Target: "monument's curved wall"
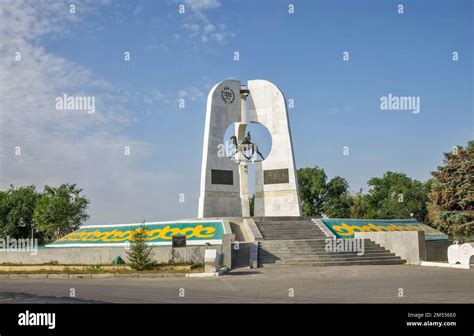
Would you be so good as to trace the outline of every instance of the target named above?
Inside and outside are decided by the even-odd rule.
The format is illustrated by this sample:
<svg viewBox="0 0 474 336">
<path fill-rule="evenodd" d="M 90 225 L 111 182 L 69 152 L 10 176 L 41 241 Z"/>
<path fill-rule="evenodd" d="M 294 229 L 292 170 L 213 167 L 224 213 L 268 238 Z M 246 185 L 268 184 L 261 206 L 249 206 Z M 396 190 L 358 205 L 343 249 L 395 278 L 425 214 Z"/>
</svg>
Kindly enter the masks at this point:
<svg viewBox="0 0 474 336">
<path fill-rule="evenodd" d="M 238 164 L 230 160 L 222 151 L 222 147 L 224 139 L 224 133 L 229 125 L 236 122 L 240 122 L 241 118 L 241 103 L 240 92 L 241 82 L 237 80 L 226 80 L 214 86 L 208 95 L 205 126 L 202 163 L 201 172 L 201 183 L 198 216 L 199 218 L 212 217 L 238 217 L 242 216 L 242 208 L 240 196 L 240 181 Z"/>
<path fill-rule="evenodd" d="M 264 161 L 256 163 L 256 183 L 254 216 L 301 216 L 300 205 L 291 134 L 285 99 L 282 92 L 272 83 L 266 80 L 250 80 L 247 85 L 250 92 L 249 98 L 250 122 L 258 122 L 267 127 L 272 137 L 272 149 L 269 155 Z"/>
</svg>

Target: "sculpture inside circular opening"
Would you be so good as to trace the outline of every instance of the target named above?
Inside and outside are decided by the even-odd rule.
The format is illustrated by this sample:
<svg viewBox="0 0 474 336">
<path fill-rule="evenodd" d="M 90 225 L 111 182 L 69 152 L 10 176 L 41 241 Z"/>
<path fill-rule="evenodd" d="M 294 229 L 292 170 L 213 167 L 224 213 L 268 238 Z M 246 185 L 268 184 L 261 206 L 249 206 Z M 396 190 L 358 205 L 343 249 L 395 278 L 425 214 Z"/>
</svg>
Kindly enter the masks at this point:
<svg viewBox="0 0 474 336">
<path fill-rule="evenodd" d="M 226 150 L 226 154 L 228 158 L 235 161 L 244 160 L 249 162 L 262 161 L 267 158 L 271 151 L 272 145 L 271 135 L 268 129 L 263 125 L 257 122 L 249 122 L 244 129 L 242 125 L 240 131 L 240 136 L 237 134 L 238 130 L 236 130 L 236 123 L 232 123 L 227 129 L 224 135 L 224 142 Z"/>
</svg>

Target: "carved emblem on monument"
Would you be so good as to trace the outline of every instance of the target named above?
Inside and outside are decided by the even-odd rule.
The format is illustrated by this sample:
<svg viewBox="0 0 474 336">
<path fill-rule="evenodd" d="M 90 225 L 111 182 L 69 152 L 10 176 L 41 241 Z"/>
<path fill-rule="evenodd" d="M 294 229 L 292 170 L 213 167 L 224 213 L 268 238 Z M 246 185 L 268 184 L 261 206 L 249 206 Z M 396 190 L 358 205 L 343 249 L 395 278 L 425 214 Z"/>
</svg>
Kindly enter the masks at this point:
<svg viewBox="0 0 474 336">
<path fill-rule="evenodd" d="M 221 96 L 225 104 L 231 104 L 234 102 L 235 98 L 235 94 L 231 87 L 225 86 L 221 92 Z"/>
</svg>

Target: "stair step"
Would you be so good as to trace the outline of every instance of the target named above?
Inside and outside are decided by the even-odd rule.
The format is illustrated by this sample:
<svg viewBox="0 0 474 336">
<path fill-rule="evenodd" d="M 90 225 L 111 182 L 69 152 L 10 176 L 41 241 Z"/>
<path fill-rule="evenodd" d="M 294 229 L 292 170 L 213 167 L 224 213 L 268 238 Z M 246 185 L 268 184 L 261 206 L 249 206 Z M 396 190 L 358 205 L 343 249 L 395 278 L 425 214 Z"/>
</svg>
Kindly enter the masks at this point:
<svg viewBox="0 0 474 336">
<path fill-rule="evenodd" d="M 313 244 L 303 245 L 303 244 L 298 246 L 294 245 L 270 245 L 265 244 L 258 246 L 261 248 L 267 250 L 289 249 L 293 250 L 306 249 L 322 249 L 326 250 L 326 245 L 324 244 Z M 364 249 L 384 249 L 383 247 L 374 245 L 364 245 Z"/>
<path fill-rule="evenodd" d="M 283 234 L 288 233 L 310 233 L 314 234 L 323 235 L 323 233 L 321 232 L 315 232 L 314 230 L 310 229 L 305 230 L 303 229 L 298 230 L 288 229 L 279 228 L 274 230 L 270 229 L 266 228 L 268 229 L 261 229 L 259 230 L 263 233 L 267 232 L 268 233 L 275 233 L 275 234 L 279 233 Z"/>
<path fill-rule="evenodd" d="M 263 217 L 253 217 L 256 223 L 257 222 L 262 222 L 281 221 L 311 221 L 312 219 L 311 217 L 295 216 L 267 216 Z"/>
<path fill-rule="evenodd" d="M 391 265 L 404 264 L 407 262 L 401 259 L 395 260 L 389 260 L 379 259 L 381 260 L 359 261 L 354 261 L 346 262 L 348 261 L 325 262 L 312 262 L 301 264 L 291 264 L 293 263 L 283 264 L 267 263 L 259 264 L 259 267 L 296 267 L 294 266 L 301 267 L 317 267 L 336 266 L 340 266 L 363 265 Z"/>
<path fill-rule="evenodd" d="M 296 240 L 305 240 L 311 238 L 318 238 L 318 236 L 314 235 L 287 235 L 287 239 Z M 270 239 L 275 238 L 272 240 L 280 240 L 282 236 L 283 235 L 276 235 L 266 234 L 262 234 L 264 239 Z"/>
<path fill-rule="evenodd" d="M 332 238 L 324 237 L 326 238 L 309 239 L 305 240 L 309 243 L 316 242 L 320 242 L 325 243 L 326 240 Z M 292 243 L 292 240 L 282 239 L 279 240 L 283 243 Z M 374 242 L 369 239 L 364 239 L 365 243 L 371 243 L 375 244 Z M 265 240 L 261 240 L 260 243 L 265 243 Z M 277 243 L 274 241 L 270 242 L 273 243 Z M 302 242 L 297 242 L 300 243 Z"/>
<path fill-rule="evenodd" d="M 290 222 L 278 222 L 258 223 L 254 223 L 258 225 L 256 226 L 265 227 L 276 227 L 280 226 L 289 227 L 318 227 L 315 223 L 311 222 L 294 222 L 288 221 Z"/>
<path fill-rule="evenodd" d="M 294 226 L 290 227 L 283 227 L 279 226 L 275 227 L 264 227 L 266 226 L 258 228 L 263 231 L 276 231 L 274 232 L 283 231 L 291 231 L 295 232 L 299 231 L 312 232 L 318 232 L 315 230 L 319 229 L 315 226 L 313 227 L 301 227 L 295 228 Z"/>
<path fill-rule="evenodd" d="M 322 243 L 324 244 L 302 244 L 298 245 L 292 244 L 262 244 L 261 243 L 260 248 L 267 249 L 277 249 L 286 248 L 295 250 L 298 249 L 314 248 L 319 249 L 326 249 L 327 244 Z M 384 248 L 378 245 L 368 245 L 364 244 L 364 249 L 379 248 L 383 249 Z"/>
<path fill-rule="evenodd" d="M 259 258 L 259 261 L 266 262 L 285 263 L 289 262 L 296 263 L 303 263 L 312 261 L 316 262 L 325 261 L 351 261 L 374 260 L 399 260 L 400 257 L 392 255 L 386 256 L 342 256 L 336 257 L 328 256 L 322 257 L 306 256 L 305 258 L 299 257 L 281 259 L 279 258 Z"/>
<path fill-rule="evenodd" d="M 276 257 L 285 258 L 295 256 L 335 256 L 333 257 L 340 256 L 345 256 L 358 255 L 357 252 L 325 252 L 322 251 L 318 252 L 298 252 L 294 253 L 284 251 L 286 252 L 275 252 L 271 253 L 267 252 L 259 252 L 259 256 L 266 257 Z M 386 250 L 381 251 L 369 251 L 371 252 L 364 251 L 364 255 L 396 255 Z"/>
<path fill-rule="evenodd" d="M 257 226 L 263 237 L 259 242 L 259 247 L 258 264 L 265 267 L 270 266 L 288 267 L 291 266 L 326 266 L 349 265 L 369 265 L 402 264 L 406 262 L 402 259 L 369 239 L 364 239 L 364 255 L 357 255 L 358 251 L 338 252 L 330 252 L 326 251 L 327 241 L 328 238 L 321 228 L 309 218 L 299 217 L 264 217 L 266 218 L 255 217 L 254 219 Z"/>
</svg>

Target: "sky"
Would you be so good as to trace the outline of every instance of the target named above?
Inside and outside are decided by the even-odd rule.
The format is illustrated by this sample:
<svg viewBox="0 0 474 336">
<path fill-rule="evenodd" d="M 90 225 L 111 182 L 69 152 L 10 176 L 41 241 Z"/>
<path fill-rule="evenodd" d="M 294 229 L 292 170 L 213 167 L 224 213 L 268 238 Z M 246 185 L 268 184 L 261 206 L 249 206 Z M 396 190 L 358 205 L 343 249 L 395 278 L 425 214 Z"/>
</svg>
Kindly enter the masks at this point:
<svg viewBox="0 0 474 336">
<path fill-rule="evenodd" d="M 45 184 L 77 183 L 90 202 L 88 224 L 105 224 L 190 218 L 197 216 L 204 123 L 207 94 L 214 84 L 229 78 L 242 80 L 266 79 L 276 84 L 295 106 L 288 109 L 297 168 L 316 166 L 324 168 L 329 178 L 342 175 L 349 182 L 351 191 L 368 190 L 367 181 L 388 171 L 402 172 L 424 182 L 442 161 L 443 153 L 474 138 L 473 95 L 473 1 L 430 1 L 277 1 L 171 0 L 149 1 L 74 1 L 74 14 L 68 1 L 0 1 L 0 189 L 34 183 L 40 191 Z M 389 95 L 419 97 L 421 110 L 418 114 L 408 110 L 381 110 L 380 99 Z M 63 95 L 95 97 L 96 112 L 56 109 L 56 98 Z M 256 128 L 252 139 L 265 148 L 272 143 L 269 134 Z M 184 99 L 185 108 L 179 108 L 179 99 Z M 130 52 L 130 61 L 124 59 L 124 52 Z M 289 3 L 294 5 L 294 13 L 289 13 Z M 349 149 L 349 155 L 343 155 L 344 145 Z M 453 51 L 458 53 L 457 61 L 453 60 Z M 399 13 L 400 2 L 404 13 Z"/>
</svg>

